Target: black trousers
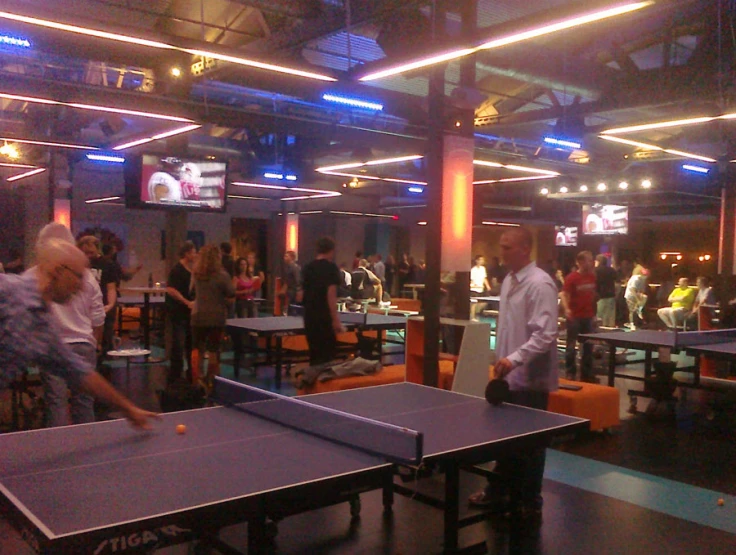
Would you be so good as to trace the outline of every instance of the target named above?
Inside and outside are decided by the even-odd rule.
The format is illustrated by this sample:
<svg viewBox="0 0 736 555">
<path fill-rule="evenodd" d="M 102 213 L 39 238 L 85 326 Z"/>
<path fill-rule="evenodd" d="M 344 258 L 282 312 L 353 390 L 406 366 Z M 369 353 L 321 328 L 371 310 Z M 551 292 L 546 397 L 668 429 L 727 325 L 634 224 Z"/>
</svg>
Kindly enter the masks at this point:
<svg viewBox="0 0 736 555">
<path fill-rule="evenodd" d="M 309 348 L 309 353 L 310 365 L 315 365 L 331 361 L 335 358 L 337 349 L 337 339 L 330 320 L 325 321 L 321 320 L 310 320 L 305 317 L 305 333 Z"/>
<path fill-rule="evenodd" d="M 172 383 L 181 377 L 184 366 L 184 360 L 187 360 L 187 378 L 191 383 L 192 371 L 192 330 L 189 316 L 185 318 L 171 318 L 170 323 L 172 334 L 172 338 L 168 382 Z"/>
</svg>

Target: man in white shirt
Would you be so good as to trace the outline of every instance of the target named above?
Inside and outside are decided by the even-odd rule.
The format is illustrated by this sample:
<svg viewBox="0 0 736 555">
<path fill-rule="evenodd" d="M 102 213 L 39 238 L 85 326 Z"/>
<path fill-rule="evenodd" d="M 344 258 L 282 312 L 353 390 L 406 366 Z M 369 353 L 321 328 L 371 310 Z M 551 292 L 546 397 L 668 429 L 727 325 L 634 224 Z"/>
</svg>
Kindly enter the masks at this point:
<svg viewBox="0 0 736 555">
<path fill-rule="evenodd" d="M 558 291 L 554 281 L 530 259 L 534 239 L 527 228 L 515 228 L 502 234 L 500 244 L 504 263 L 509 271 L 502 284 L 496 347 L 495 377 L 505 379 L 510 387 L 511 403 L 538 409 L 546 410 L 549 393 L 558 389 L 559 365 L 557 350 Z M 534 447 L 523 453 L 498 460 L 496 471 L 500 476 L 501 492 L 493 481 L 483 490 L 472 495 L 469 500 L 471 505 L 494 509 L 515 519 L 540 518 L 542 508 L 541 492 L 545 461 L 545 447 Z"/>
<path fill-rule="evenodd" d="M 477 255 L 474 259 L 474 265 L 471 269 L 470 276 L 470 289 L 472 297 L 482 296 L 485 292 L 490 290 L 490 285 L 487 278 L 487 273 L 485 265 L 485 258 L 481 255 Z M 488 303 L 471 303 L 471 318 L 476 320 L 476 314 L 482 313 Z"/>
</svg>

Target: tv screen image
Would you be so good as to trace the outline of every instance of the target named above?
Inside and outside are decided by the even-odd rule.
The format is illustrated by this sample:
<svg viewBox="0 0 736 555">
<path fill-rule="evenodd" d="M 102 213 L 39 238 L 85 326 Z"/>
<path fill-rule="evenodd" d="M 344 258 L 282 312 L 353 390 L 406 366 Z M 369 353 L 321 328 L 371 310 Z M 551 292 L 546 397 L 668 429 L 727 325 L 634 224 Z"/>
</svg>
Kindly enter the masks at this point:
<svg viewBox="0 0 736 555">
<path fill-rule="evenodd" d="M 592 204 L 594 205 L 583 205 L 582 211 L 583 229 L 583 233 L 589 235 L 603 235 L 628 234 L 628 207 L 616 205 Z"/>
<path fill-rule="evenodd" d="M 577 246 L 578 242 L 578 226 L 555 226 L 555 246 Z"/>
<path fill-rule="evenodd" d="M 221 211 L 225 208 L 227 163 L 222 161 L 199 160 L 177 157 L 166 157 L 147 154 L 142 156 L 139 183 L 140 204 L 149 207 L 180 207 L 210 211 Z"/>
</svg>

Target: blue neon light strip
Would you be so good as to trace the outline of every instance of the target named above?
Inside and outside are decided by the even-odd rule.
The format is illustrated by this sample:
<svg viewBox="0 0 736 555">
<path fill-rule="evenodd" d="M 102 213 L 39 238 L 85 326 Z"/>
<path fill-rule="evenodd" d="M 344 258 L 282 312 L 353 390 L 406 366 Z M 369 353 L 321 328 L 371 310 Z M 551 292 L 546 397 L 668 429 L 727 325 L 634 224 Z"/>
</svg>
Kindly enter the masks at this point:
<svg viewBox="0 0 736 555">
<path fill-rule="evenodd" d="M 0 35 L 0 45 L 5 45 L 28 48 L 32 47 L 30 41 L 24 38 L 20 38 L 7 35 Z"/>
<path fill-rule="evenodd" d="M 281 174 L 270 172 L 266 172 L 265 174 L 264 172 L 264 177 L 270 179 L 276 179 L 280 180 L 284 179 L 284 178 L 283 174 Z"/>
<path fill-rule="evenodd" d="M 408 190 L 411 193 L 423 193 L 424 189 L 421 187 L 409 187 Z"/>
<path fill-rule="evenodd" d="M 357 99 L 356 99 L 327 93 L 322 96 L 323 100 L 354 107 L 378 111 L 383 111 L 383 105 L 379 103 Z"/>
<path fill-rule="evenodd" d="M 685 163 L 682 167 L 682 168 L 688 171 L 704 174 L 708 174 L 710 170 L 708 168 L 686 164 Z"/>
<path fill-rule="evenodd" d="M 544 142 L 552 145 L 565 147 L 570 148 L 580 149 L 582 147 L 581 143 L 574 142 L 574 141 L 559 139 L 552 137 L 545 137 Z"/>
<path fill-rule="evenodd" d="M 117 163 L 125 163 L 125 158 L 120 156 L 108 155 L 97 154 L 87 153 L 86 158 L 91 161 L 95 161 Z"/>
</svg>

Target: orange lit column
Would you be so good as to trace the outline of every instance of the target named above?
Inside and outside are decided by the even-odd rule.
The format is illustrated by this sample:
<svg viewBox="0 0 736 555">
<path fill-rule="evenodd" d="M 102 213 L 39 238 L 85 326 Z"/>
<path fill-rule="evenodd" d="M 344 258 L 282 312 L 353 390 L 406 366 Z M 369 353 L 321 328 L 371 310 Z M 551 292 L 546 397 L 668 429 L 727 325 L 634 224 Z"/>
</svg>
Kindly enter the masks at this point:
<svg viewBox="0 0 736 555">
<path fill-rule="evenodd" d="M 732 176 L 721 172 L 722 178 L 720 223 L 719 238 L 719 247 L 718 270 L 718 275 L 730 276 L 736 274 L 736 182 Z"/>
<path fill-rule="evenodd" d="M 53 213 L 53 221 L 62 224 L 71 230 L 71 201 L 67 198 L 54 198 Z"/>
<path fill-rule="evenodd" d="M 286 215 L 286 218 L 285 251 L 293 251 L 298 254 L 299 238 L 299 215 L 295 213 L 290 213 Z"/>
</svg>

